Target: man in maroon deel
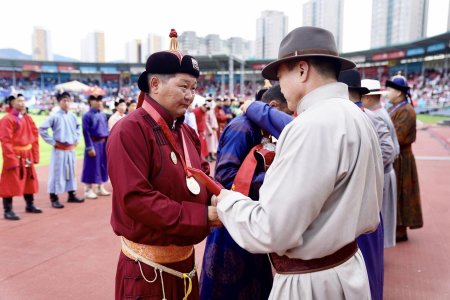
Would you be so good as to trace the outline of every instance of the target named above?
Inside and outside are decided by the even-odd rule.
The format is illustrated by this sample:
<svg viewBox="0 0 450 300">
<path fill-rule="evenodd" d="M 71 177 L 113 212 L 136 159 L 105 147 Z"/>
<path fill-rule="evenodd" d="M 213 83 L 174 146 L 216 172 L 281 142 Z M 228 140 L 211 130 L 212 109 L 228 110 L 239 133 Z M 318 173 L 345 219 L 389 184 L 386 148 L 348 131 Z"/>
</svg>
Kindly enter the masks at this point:
<svg viewBox="0 0 450 300">
<path fill-rule="evenodd" d="M 201 156 L 199 139 L 194 130 L 183 122 L 185 112 L 193 100 L 199 72 L 198 62 L 191 56 L 185 55 L 177 49 L 176 31 L 172 30 L 170 35 L 171 39 L 171 50 L 153 53 L 147 60 L 146 71 L 141 74 L 138 83 L 141 93 L 137 110 L 114 126 L 107 143 L 108 170 L 113 189 L 111 224 L 115 233 L 120 237 L 122 247 L 117 268 L 115 293 L 116 299 L 198 299 L 198 279 L 195 272 L 194 251 L 193 245 L 202 241 L 208 234 L 211 226 L 217 225 L 217 213 L 214 207 L 209 205 L 210 194 L 204 185 L 194 179 L 189 171 L 189 167 L 197 168 L 208 174 L 210 165 Z"/>
</svg>

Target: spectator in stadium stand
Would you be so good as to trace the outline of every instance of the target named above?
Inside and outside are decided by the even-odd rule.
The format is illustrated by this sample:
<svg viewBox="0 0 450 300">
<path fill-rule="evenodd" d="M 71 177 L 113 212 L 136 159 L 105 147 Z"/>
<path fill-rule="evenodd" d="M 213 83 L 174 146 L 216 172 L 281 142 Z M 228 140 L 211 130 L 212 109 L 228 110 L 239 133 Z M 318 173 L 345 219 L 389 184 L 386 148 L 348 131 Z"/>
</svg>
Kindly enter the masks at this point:
<svg viewBox="0 0 450 300">
<path fill-rule="evenodd" d="M 197 134 L 198 134 L 197 124 L 196 117 L 193 111 L 192 104 L 190 104 L 185 114 L 185 118 L 184 122 L 192 128 L 194 129 Z"/>
<path fill-rule="evenodd" d="M 3 166 L 0 181 L 0 195 L 3 199 L 4 214 L 4 218 L 8 220 L 17 220 L 21 219 L 13 212 L 13 196 L 23 196 L 26 202 L 26 213 L 42 213 L 42 210 L 34 206 L 34 194 L 39 191 L 38 181 L 34 165 L 39 162 L 39 137 L 38 130 L 32 118 L 26 112 L 25 99 L 20 93 L 16 98 L 9 98 L 10 111 L 0 121 L 0 140 L 2 148 L 3 162 Z"/>
<path fill-rule="evenodd" d="M 218 123 L 217 138 L 220 139 L 220 136 L 224 129 L 227 124 L 227 121 L 228 119 L 225 112 L 223 108 L 223 103 L 221 98 L 216 98 L 216 105 L 214 108 L 214 112 Z"/>
<path fill-rule="evenodd" d="M 4 104 L 5 104 L 4 111 L 5 113 L 9 113 L 12 108 L 11 103 L 16 97 L 12 95 L 11 95 L 7 97 Z"/>
<path fill-rule="evenodd" d="M 394 161 L 394 169 L 396 174 L 397 184 L 397 220 L 396 241 L 408 241 L 407 228 L 414 229 L 423 227 L 423 220 L 421 206 L 419 183 L 416 165 L 414 156 L 411 146 L 416 139 L 416 114 L 414 109 L 409 100 L 409 87 L 405 78 L 398 75 L 386 81 L 387 92 L 387 96 L 392 105 L 388 111 L 395 127 L 400 149 L 399 157 Z"/>
<path fill-rule="evenodd" d="M 218 143 L 217 135 L 218 123 L 213 109 L 212 108 L 213 102 L 211 98 L 206 99 L 206 105 L 207 109 L 206 116 L 206 140 L 208 151 L 208 161 L 211 162 L 215 160 L 217 151 Z"/>
<path fill-rule="evenodd" d="M 105 147 L 109 133 L 107 119 L 106 115 L 101 110 L 103 107 L 102 101 L 103 97 L 100 95 L 90 95 L 88 99 L 90 107 L 89 111 L 83 115 L 82 120 L 83 130 L 83 134 L 85 142 L 85 148 L 83 168 L 81 180 L 85 185 L 85 198 L 94 199 L 98 196 L 109 196 L 111 193 L 104 188 L 104 183 L 108 181 L 107 161 Z"/>
<path fill-rule="evenodd" d="M 124 99 L 119 99 L 114 102 L 115 111 L 109 119 L 108 122 L 108 127 L 110 131 L 116 123 L 120 120 L 126 116 L 127 105 Z"/>
<path fill-rule="evenodd" d="M 198 107 L 193 109 L 193 113 L 194 113 L 197 125 L 197 130 L 200 142 L 201 147 L 201 151 L 202 157 L 206 159 L 208 155 L 208 149 L 207 147 L 205 134 L 206 130 L 206 114 L 208 107 L 207 109 L 206 103 Z"/>
<path fill-rule="evenodd" d="M 81 203 L 85 200 L 76 196 L 77 182 L 75 175 L 75 171 L 76 153 L 75 149 L 81 137 L 81 127 L 75 114 L 69 111 L 70 105 L 72 101 L 71 95 L 67 92 L 57 93 L 56 98 L 60 108 L 56 113 L 45 120 L 39 127 L 39 132 L 43 140 L 52 146 L 50 170 L 48 182 L 48 194 L 49 192 L 52 207 L 57 209 L 65 207 L 59 200 L 58 194 L 68 192 L 68 203 Z M 51 136 L 47 130 L 52 129 L 53 134 Z"/>
<path fill-rule="evenodd" d="M 223 104 L 222 108 L 225 113 L 227 120 L 227 124 L 232 120 L 234 116 L 233 115 L 231 107 L 231 101 L 229 97 L 227 96 L 225 96 L 223 100 Z"/>
<path fill-rule="evenodd" d="M 129 103 L 128 101 L 127 108 L 127 114 L 129 114 L 136 110 L 137 105 L 137 101 L 133 99 Z"/>
<path fill-rule="evenodd" d="M 382 216 L 384 235 L 384 248 L 387 248 L 395 246 L 396 225 L 397 213 L 397 188 L 396 177 L 392 161 L 392 163 L 386 165 L 384 171 L 384 177 L 383 200 L 381 212 Z M 381 103 L 381 96 L 386 94 L 386 92 L 381 90 L 381 85 L 378 80 L 368 79 L 363 79 L 361 82 L 361 86 L 368 89 L 369 93 L 362 96 L 362 102 L 365 108 L 382 118 L 388 129 L 395 148 L 395 158 L 397 158 L 400 152 L 400 149 L 394 125 L 387 111 L 383 107 Z"/>
</svg>

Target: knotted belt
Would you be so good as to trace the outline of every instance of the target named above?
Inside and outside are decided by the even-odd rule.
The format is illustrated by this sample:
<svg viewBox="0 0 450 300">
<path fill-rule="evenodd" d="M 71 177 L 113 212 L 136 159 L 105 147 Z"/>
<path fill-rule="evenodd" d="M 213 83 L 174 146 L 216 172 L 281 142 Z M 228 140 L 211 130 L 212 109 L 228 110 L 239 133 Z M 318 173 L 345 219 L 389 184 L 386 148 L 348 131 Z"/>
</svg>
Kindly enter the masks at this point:
<svg viewBox="0 0 450 300">
<path fill-rule="evenodd" d="M 343 247 L 332 254 L 324 257 L 315 259 L 307 260 L 289 258 L 286 256 L 280 256 L 274 253 L 269 254 L 269 258 L 271 262 L 277 273 L 282 274 L 300 274 L 316 272 L 326 270 L 338 266 L 345 262 L 353 256 L 357 251 L 358 247 L 355 241 L 353 241 Z"/>
<path fill-rule="evenodd" d="M 32 148 L 32 144 L 26 144 L 28 145 L 18 146 L 13 146 L 13 149 L 17 151 L 24 151 L 31 150 Z"/>
<path fill-rule="evenodd" d="M 66 151 L 70 151 L 75 149 L 76 147 L 76 145 L 74 144 L 66 144 L 58 142 L 56 142 L 56 144 L 54 146 L 55 149 Z"/>
<path fill-rule="evenodd" d="M 196 275 L 196 270 L 195 266 L 191 272 L 187 273 L 183 273 L 165 266 L 149 259 L 148 257 L 163 258 L 157 261 L 161 262 L 161 260 L 167 262 L 177 262 L 186 259 L 192 255 L 193 251 L 193 246 L 183 247 L 171 246 L 163 247 L 155 246 L 157 247 L 134 243 L 121 236 L 122 251 L 124 255 L 138 263 L 142 277 L 147 283 L 154 283 L 158 276 L 157 271 L 159 271 L 161 281 L 163 296 L 163 300 L 167 300 L 165 296 L 164 282 L 163 280 L 162 271 L 184 280 L 185 294 L 182 300 L 187 300 L 192 290 L 192 280 Z M 149 266 L 154 268 L 155 276 L 153 280 L 146 279 L 141 266 L 141 262 Z M 177 254 L 173 255 L 168 259 L 166 254 L 171 252 L 169 250 L 175 250 Z M 186 285 L 186 281 L 188 281 L 188 285 Z M 135 250 L 139 252 L 138 254 Z"/>
<path fill-rule="evenodd" d="M 91 140 L 94 142 L 104 142 L 106 141 L 106 137 L 101 137 L 91 136 Z"/>
<path fill-rule="evenodd" d="M 25 175 L 25 169 L 29 167 L 33 164 L 30 158 L 26 157 L 23 157 L 21 154 L 16 157 L 19 159 L 19 179 L 23 179 Z M 32 149 L 32 144 L 26 144 L 28 145 L 17 146 L 13 146 L 13 150 L 18 151 L 27 151 Z M 34 177 L 32 173 L 30 171 L 29 175 L 30 179 L 34 179 Z"/>
</svg>

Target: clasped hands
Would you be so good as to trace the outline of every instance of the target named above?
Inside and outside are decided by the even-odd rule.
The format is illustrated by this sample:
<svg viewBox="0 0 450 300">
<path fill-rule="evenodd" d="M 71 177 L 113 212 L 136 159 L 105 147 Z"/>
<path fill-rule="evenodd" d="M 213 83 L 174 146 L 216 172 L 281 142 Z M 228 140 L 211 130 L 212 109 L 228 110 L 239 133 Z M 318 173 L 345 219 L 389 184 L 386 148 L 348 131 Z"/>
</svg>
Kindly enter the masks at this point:
<svg viewBox="0 0 450 300">
<path fill-rule="evenodd" d="M 211 198 L 211 206 L 208 206 L 208 222 L 211 227 L 218 227 L 223 226 L 223 224 L 220 220 L 217 211 L 217 206 L 220 201 L 230 193 L 232 193 L 231 191 L 224 189 L 223 188 L 218 196 L 214 195 Z"/>
</svg>

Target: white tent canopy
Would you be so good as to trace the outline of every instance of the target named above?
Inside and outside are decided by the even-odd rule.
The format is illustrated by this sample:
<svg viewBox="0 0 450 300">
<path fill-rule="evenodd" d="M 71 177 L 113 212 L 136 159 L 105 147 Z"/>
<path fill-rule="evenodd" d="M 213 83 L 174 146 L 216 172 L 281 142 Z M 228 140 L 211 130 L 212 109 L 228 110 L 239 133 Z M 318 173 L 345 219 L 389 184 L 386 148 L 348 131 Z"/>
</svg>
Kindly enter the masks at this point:
<svg viewBox="0 0 450 300">
<path fill-rule="evenodd" d="M 85 91 L 89 89 L 89 86 L 80 82 L 76 80 L 68 82 L 66 82 L 55 86 L 55 89 L 59 91 L 76 92 L 81 92 Z"/>
</svg>

